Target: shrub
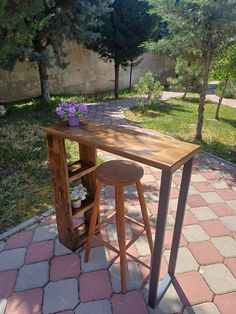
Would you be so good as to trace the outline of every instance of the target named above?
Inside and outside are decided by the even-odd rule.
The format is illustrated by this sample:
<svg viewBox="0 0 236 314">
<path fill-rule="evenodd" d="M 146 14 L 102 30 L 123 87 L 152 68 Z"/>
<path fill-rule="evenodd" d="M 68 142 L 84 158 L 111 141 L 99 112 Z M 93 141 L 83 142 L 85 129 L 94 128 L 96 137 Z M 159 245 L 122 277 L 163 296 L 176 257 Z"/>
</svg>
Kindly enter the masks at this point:
<svg viewBox="0 0 236 314">
<path fill-rule="evenodd" d="M 224 93 L 224 97 L 227 98 L 231 98 L 236 99 L 236 80 L 229 80 L 228 84 L 227 85 L 226 89 Z M 221 81 L 216 89 L 216 93 L 219 97 L 221 96 L 222 90 L 224 83 L 225 82 Z"/>
<path fill-rule="evenodd" d="M 162 95 L 164 88 L 162 84 L 154 77 L 152 72 L 148 71 L 144 75 L 140 77 L 139 81 L 136 85 L 135 83 L 134 89 L 142 96 L 142 100 L 138 102 L 138 106 L 139 106 L 142 112 L 146 111 L 148 107 L 152 104 L 153 100 L 159 99 Z"/>
</svg>

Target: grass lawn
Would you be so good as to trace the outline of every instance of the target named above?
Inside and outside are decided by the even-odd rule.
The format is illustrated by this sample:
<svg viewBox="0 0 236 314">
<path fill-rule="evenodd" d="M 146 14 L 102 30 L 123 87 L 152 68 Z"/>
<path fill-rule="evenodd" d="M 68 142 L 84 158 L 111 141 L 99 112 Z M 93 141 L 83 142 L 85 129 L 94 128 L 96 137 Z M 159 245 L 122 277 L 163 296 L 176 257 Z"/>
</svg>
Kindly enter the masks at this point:
<svg viewBox="0 0 236 314">
<path fill-rule="evenodd" d="M 196 129 L 197 117 L 198 99 L 196 95 L 191 96 L 184 101 L 180 98 L 176 98 L 163 102 L 160 101 L 155 103 L 144 113 L 142 113 L 141 109 L 137 106 L 126 111 L 126 118 L 127 118 L 140 124 L 145 127 L 173 137 L 182 140 L 190 142 L 194 142 L 194 137 Z M 205 108 L 203 134 L 203 139 L 200 143 L 203 150 L 230 161 L 236 163 L 236 108 L 232 108 L 227 106 L 221 106 L 220 116 L 220 120 L 218 121 L 214 119 L 216 104 L 207 101 Z"/>
<path fill-rule="evenodd" d="M 40 130 L 40 126 L 47 125 L 59 121 L 59 119 L 53 111 L 58 103 L 66 99 L 76 99 L 80 102 L 93 102 L 111 99 L 113 94 L 100 94 L 96 96 L 69 97 L 67 96 L 53 97 L 50 105 L 45 104 L 39 100 L 22 101 L 5 105 L 8 111 L 6 116 L 0 118 L 0 216 L 0 233 L 9 228 L 33 216 L 41 213 L 52 207 L 53 202 L 51 188 L 51 180 L 48 165 L 48 159 L 46 146 L 44 140 L 44 133 Z M 78 160 L 78 144 L 68 141 L 66 143 L 69 161 Z M 126 97 L 125 91 L 121 96 Z"/>
</svg>

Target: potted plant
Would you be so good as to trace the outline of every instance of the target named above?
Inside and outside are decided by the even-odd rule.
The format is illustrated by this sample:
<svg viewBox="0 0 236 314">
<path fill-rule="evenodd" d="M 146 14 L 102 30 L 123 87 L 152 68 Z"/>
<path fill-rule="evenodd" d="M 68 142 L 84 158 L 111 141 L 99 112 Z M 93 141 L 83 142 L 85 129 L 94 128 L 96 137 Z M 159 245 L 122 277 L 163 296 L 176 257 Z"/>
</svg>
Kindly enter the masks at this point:
<svg viewBox="0 0 236 314">
<path fill-rule="evenodd" d="M 82 103 L 78 103 L 74 100 L 73 100 L 69 102 L 64 101 L 58 105 L 58 106 L 55 111 L 57 115 L 63 119 L 67 119 L 70 126 L 78 126 L 79 124 L 80 119 L 84 118 L 85 119 L 87 118 L 88 114 L 88 110 L 86 105 Z"/>
<path fill-rule="evenodd" d="M 87 191 L 86 187 L 85 187 L 81 184 L 79 184 L 79 185 L 72 188 L 70 196 L 71 196 L 71 200 L 73 208 L 77 208 L 81 207 L 81 201 L 86 199 Z"/>
</svg>

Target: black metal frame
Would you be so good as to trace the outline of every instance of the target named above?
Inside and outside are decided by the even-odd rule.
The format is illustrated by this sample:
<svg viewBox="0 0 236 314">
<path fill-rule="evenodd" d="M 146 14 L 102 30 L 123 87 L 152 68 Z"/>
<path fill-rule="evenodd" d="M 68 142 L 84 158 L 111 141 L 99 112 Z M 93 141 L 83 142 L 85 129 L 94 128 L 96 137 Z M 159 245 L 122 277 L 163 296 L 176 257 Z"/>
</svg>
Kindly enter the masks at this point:
<svg viewBox="0 0 236 314">
<path fill-rule="evenodd" d="M 154 308 L 157 302 L 161 300 L 172 281 L 174 276 L 180 240 L 184 216 L 188 193 L 191 177 L 193 157 L 184 164 L 182 176 L 176 216 L 169 263 L 168 272 L 160 284 L 159 283 L 160 270 L 162 257 L 166 223 L 172 178 L 172 173 L 162 171 L 160 193 L 157 217 L 157 221 L 153 255 L 151 265 L 150 281 L 149 290 L 148 305 Z"/>
</svg>

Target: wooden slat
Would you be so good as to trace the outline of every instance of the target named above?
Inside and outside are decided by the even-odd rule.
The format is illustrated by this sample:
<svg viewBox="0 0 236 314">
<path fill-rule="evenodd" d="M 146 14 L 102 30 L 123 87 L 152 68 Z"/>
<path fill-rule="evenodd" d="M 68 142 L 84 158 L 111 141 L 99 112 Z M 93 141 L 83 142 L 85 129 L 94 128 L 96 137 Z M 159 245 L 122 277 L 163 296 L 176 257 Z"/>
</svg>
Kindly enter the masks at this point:
<svg viewBox="0 0 236 314">
<path fill-rule="evenodd" d="M 96 148 L 86 145 L 79 143 L 80 159 L 82 163 L 86 164 L 86 163 L 91 165 L 96 166 L 97 157 L 97 153 Z M 90 198 L 94 199 L 95 194 L 96 190 L 96 177 L 94 172 L 91 172 L 86 175 L 82 177 L 82 182 L 85 187 L 86 187 Z M 91 214 L 91 210 L 85 212 L 85 222 L 88 228 L 90 221 Z"/>
<path fill-rule="evenodd" d="M 77 161 L 72 164 L 68 165 L 68 170 L 69 182 L 72 182 L 79 179 L 83 176 L 88 174 L 96 170 L 97 166 L 95 165 L 92 166 L 84 163 L 80 161 Z"/>
<path fill-rule="evenodd" d="M 73 219 L 74 218 L 75 218 L 79 216 L 83 213 L 84 213 L 92 208 L 94 204 L 94 203 L 89 197 L 87 198 L 85 199 L 87 200 L 82 201 L 82 204 L 80 208 L 76 209 L 72 208 Z"/>
<path fill-rule="evenodd" d="M 82 144 L 88 145 L 92 147 L 100 149 L 133 160 L 167 171 L 173 172 L 196 154 L 200 149 L 198 145 L 182 142 L 163 135 L 152 135 L 119 127 L 113 127 L 92 122 L 81 122 L 79 127 L 69 127 L 65 121 L 48 127 L 44 127 L 43 130 L 49 134 L 54 134 L 69 139 L 77 141 Z"/>
</svg>

